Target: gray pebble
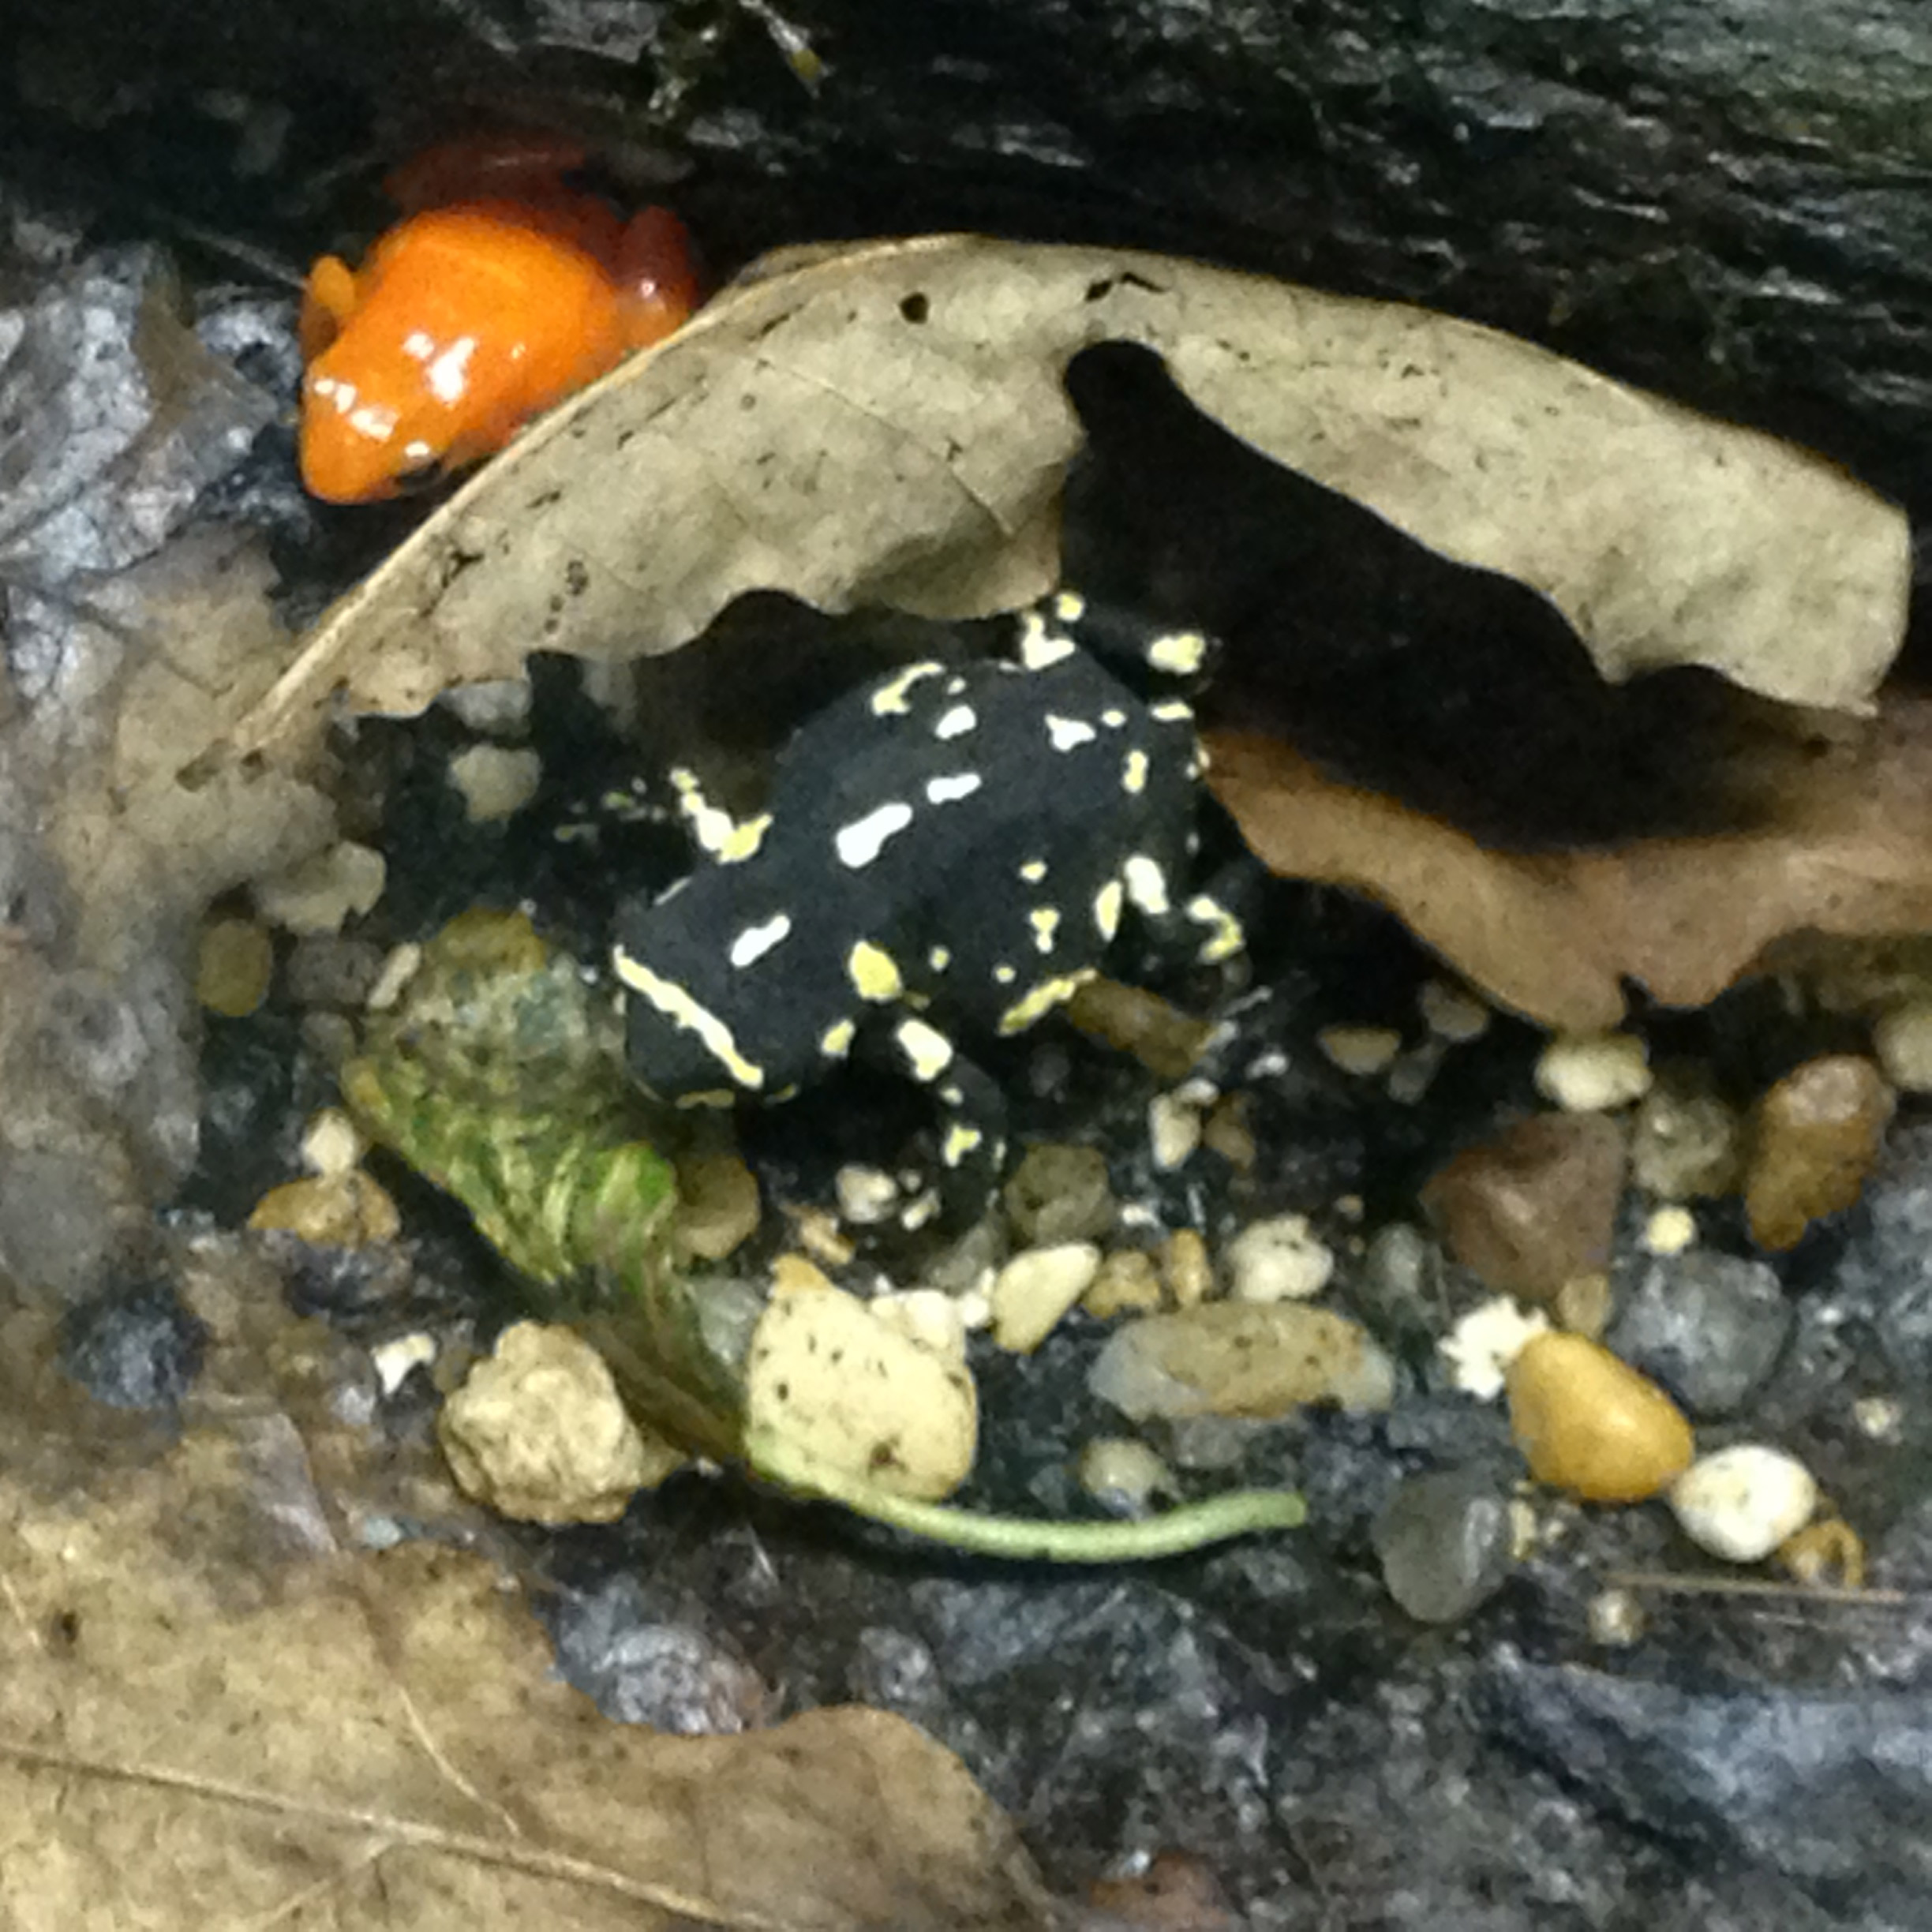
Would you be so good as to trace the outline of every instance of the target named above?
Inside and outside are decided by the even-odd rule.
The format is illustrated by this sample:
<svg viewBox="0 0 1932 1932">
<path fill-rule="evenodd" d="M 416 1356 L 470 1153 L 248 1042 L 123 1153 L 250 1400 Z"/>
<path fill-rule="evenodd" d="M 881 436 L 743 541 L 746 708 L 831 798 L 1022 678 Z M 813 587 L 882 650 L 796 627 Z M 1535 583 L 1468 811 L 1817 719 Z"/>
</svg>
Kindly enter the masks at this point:
<svg viewBox="0 0 1932 1932">
<path fill-rule="evenodd" d="M 1408 1615 L 1423 1623 L 1447 1623 L 1462 1621 L 1501 1586 L 1514 1564 L 1513 1533 L 1507 1499 L 1486 1473 L 1456 1469 L 1414 1477 L 1402 1481 L 1377 1517 L 1371 1536 L 1390 1595 Z"/>
<path fill-rule="evenodd" d="M 1709 1420 L 1735 1413 L 1770 1375 L 1789 1333 L 1792 1312 L 1776 1273 L 1763 1263 L 1715 1252 L 1694 1251 L 1682 1255 L 1654 1256 L 1645 1266 L 1606 1340 L 1613 1352 L 1662 1383 L 1699 1420 Z"/>
</svg>

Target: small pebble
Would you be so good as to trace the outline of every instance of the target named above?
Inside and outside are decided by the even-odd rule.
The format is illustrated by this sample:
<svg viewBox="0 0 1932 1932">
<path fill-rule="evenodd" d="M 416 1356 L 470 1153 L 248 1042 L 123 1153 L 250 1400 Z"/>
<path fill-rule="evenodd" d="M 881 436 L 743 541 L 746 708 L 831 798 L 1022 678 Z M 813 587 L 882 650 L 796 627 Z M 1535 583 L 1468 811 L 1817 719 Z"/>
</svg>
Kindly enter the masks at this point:
<svg viewBox="0 0 1932 1932">
<path fill-rule="evenodd" d="M 1510 1366 L 1506 1379 L 1512 1432 L 1535 1479 L 1593 1502 L 1629 1503 L 1654 1496 L 1690 1466 L 1695 1450 L 1690 1425 L 1663 1391 L 1604 1347 L 1582 1337 L 1552 1331 L 1529 1340 Z"/>
<path fill-rule="evenodd" d="M 1775 1553 L 1779 1566 L 1801 1585 L 1856 1590 L 1866 1586 L 1867 1559 L 1863 1540 L 1849 1523 L 1833 1516 L 1809 1522 L 1780 1544 Z"/>
<path fill-rule="evenodd" d="M 1896 1007 L 1881 1016 L 1874 1029 L 1873 1044 L 1878 1061 L 1894 1088 L 1911 1093 L 1932 1092 L 1932 1000 L 1919 999 Z"/>
<path fill-rule="evenodd" d="M 1489 1029 L 1493 1017 L 1491 1009 L 1478 997 L 1462 985 L 1433 979 L 1424 983 L 1417 994 L 1418 1009 L 1431 1033 L 1449 1044 L 1466 1044 L 1480 1038 Z"/>
<path fill-rule="evenodd" d="M 1339 1025 L 1320 1029 L 1316 1036 L 1317 1046 L 1337 1069 L 1354 1076 L 1368 1077 L 1382 1074 L 1394 1062 L 1402 1046 L 1400 1032 L 1392 1028 Z"/>
<path fill-rule="evenodd" d="M 1144 1514 L 1157 1496 L 1174 1496 L 1178 1490 L 1173 1474 L 1160 1456 L 1148 1445 L 1136 1439 L 1107 1436 L 1091 1440 L 1080 1451 L 1076 1473 L 1082 1488 L 1104 1507 L 1121 1515 Z"/>
<path fill-rule="evenodd" d="M 1180 1092 L 1158 1094 L 1149 1102 L 1148 1110 L 1148 1136 L 1154 1166 L 1159 1172 L 1172 1172 L 1183 1166 L 1200 1145 L 1203 1129 L 1201 1107 Z"/>
<path fill-rule="evenodd" d="M 1249 1102 L 1245 1093 L 1223 1096 L 1211 1109 L 1203 1126 L 1203 1144 L 1241 1174 L 1252 1171 L 1259 1153 L 1256 1140 L 1249 1121 Z"/>
<path fill-rule="evenodd" d="M 1612 1299 L 1610 1277 L 1607 1272 L 1598 1271 L 1574 1277 L 1566 1282 L 1554 1298 L 1553 1307 L 1559 1327 L 1594 1339 L 1600 1339 L 1608 1323 Z"/>
<path fill-rule="evenodd" d="M 421 967 L 425 949 L 418 942 L 406 942 L 391 949 L 384 960 L 374 984 L 370 987 L 365 1004 L 370 1012 L 389 1011 L 399 1002 Z"/>
<path fill-rule="evenodd" d="M 1198 1306 L 1211 1295 L 1214 1287 L 1214 1272 L 1205 1239 L 1193 1229 L 1181 1229 L 1170 1235 L 1159 1252 L 1162 1276 L 1169 1298 L 1177 1309 L 1186 1309 Z"/>
<path fill-rule="evenodd" d="M 1172 1082 L 1185 1079 L 1203 1055 L 1215 1030 L 1215 1022 L 1183 1012 L 1154 993 L 1102 977 L 1084 983 L 1061 1010 L 1073 1026 L 1119 1051 L 1131 1054 L 1159 1078 Z"/>
<path fill-rule="evenodd" d="M 372 1177 L 358 1169 L 349 1172 L 301 1178 L 271 1189 L 257 1203 L 246 1224 L 253 1232 L 289 1232 L 311 1245 L 356 1248 L 393 1241 L 401 1234 L 401 1216 L 391 1197 Z"/>
<path fill-rule="evenodd" d="M 253 920 L 224 918 L 213 921 L 203 928 L 198 943 L 195 982 L 196 998 L 204 1009 L 222 1017 L 242 1018 L 256 1011 L 267 997 L 272 979 L 275 960 L 272 939 L 265 928 Z"/>
<path fill-rule="evenodd" d="M 210 1333 L 208 1326 L 184 1304 L 171 1284 L 158 1279 L 118 1283 L 65 1309 L 60 1324 L 58 1358 L 62 1371 L 103 1404 L 125 1410 L 174 1409 L 185 1398 L 202 1368 Z"/>
<path fill-rule="evenodd" d="M 367 1151 L 367 1143 L 352 1118 L 341 1107 L 326 1107 L 317 1111 L 306 1124 L 301 1147 L 301 1159 L 312 1173 L 324 1177 L 344 1175 L 358 1167 Z"/>
<path fill-rule="evenodd" d="M 1164 1297 L 1159 1275 L 1152 1256 L 1140 1249 L 1118 1249 L 1106 1254 L 1080 1304 L 1087 1313 L 1099 1320 L 1110 1320 L 1123 1314 L 1153 1312 L 1161 1307 Z"/>
<path fill-rule="evenodd" d="M 371 1364 L 384 1397 L 393 1397 L 414 1369 L 420 1367 L 428 1369 L 434 1365 L 438 1353 L 436 1337 L 425 1331 L 414 1331 L 377 1344 L 371 1349 Z"/>
<path fill-rule="evenodd" d="M 1508 1501 L 1488 1477 L 1473 1470 L 1447 1470 L 1409 1477 L 1398 1485 L 1372 1524 L 1372 1541 L 1389 1593 L 1405 1612 L 1421 1623 L 1448 1623 L 1462 1621 L 1503 1586 L 1514 1564 L 1514 1534 Z"/>
<path fill-rule="evenodd" d="M 1261 1302 L 1308 1299 L 1320 1293 L 1332 1277 L 1336 1261 L 1333 1252 L 1315 1235 L 1305 1216 L 1286 1215 L 1252 1222 L 1227 1245 L 1223 1254 L 1232 1297 L 1238 1301 Z"/>
<path fill-rule="evenodd" d="M 1850 1206 L 1857 1200 L 1878 1157 L 1895 1099 L 1877 1065 L 1857 1055 L 1822 1055 L 1800 1065 L 1770 1089 L 1756 1109 L 1745 1196 L 1753 1237 L 1762 1246 L 1778 1251 L 1795 1246 L 1811 1222 Z"/>
<path fill-rule="evenodd" d="M 1901 1440 L 1905 1413 L 1904 1405 L 1896 1396 L 1883 1395 L 1861 1397 L 1852 1406 L 1853 1421 L 1859 1431 L 1870 1440 L 1893 1443 Z"/>
<path fill-rule="evenodd" d="M 1587 1610 L 1588 1629 L 1593 1642 L 1606 1647 L 1629 1648 L 1641 1641 L 1647 1631 L 1649 1619 L 1639 1596 L 1629 1588 L 1614 1586 L 1597 1592 L 1590 1599 Z"/>
<path fill-rule="evenodd" d="M 1815 1509 L 1818 1495 L 1815 1481 L 1804 1465 L 1783 1451 L 1760 1444 L 1743 1443 L 1700 1458 L 1672 1484 L 1669 1496 L 1672 1508 L 1685 1533 L 1701 1549 L 1730 1562 L 1747 1563 L 1762 1561 L 1806 1525 Z"/>
<path fill-rule="evenodd" d="M 835 1285 L 814 1260 L 798 1252 L 785 1252 L 775 1257 L 769 1269 L 770 1291 L 773 1297 L 831 1291 Z"/>
<path fill-rule="evenodd" d="M 1386 1410 L 1393 1399 L 1395 1372 L 1387 1357 L 1358 1324 L 1331 1312 L 1294 1302 L 1253 1305 L 1222 1302 L 1134 1320 L 1116 1330 L 1093 1364 L 1088 1382 L 1091 1392 L 1136 1421 L 1204 1416 L 1278 1418 L 1305 1404 L 1332 1402 L 1356 1413 Z"/>
<path fill-rule="evenodd" d="M 820 1263 L 828 1267 L 843 1267 L 852 1260 L 857 1251 L 854 1242 L 843 1232 L 834 1216 L 818 1207 L 803 1207 L 790 1210 L 799 1244 Z"/>
<path fill-rule="evenodd" d="M 1635 1184 L 1652 1195 L 1668 1201 L 1721 1197 L 1734 1190 L 1742 1169 L 1743 1129 L 1735 1110 L 1714 1091 L 1709 1076 L 1700 1069 L 1679 1065 L 1666 1069 L 1640 1104 L 1635 1117 L 1631 1147 L 1631 1177 Z"/>
<path fill-rule="evenodd" d="M 1450 1365 L 1454 1387 L 1481 1400 L 1492 1400 L 1504 1390 L 1507 1368 L 1532 1338 L 1550 1332 L 1550 1319 L 1541 1309 L 1526 1310 L 1511 1296 L 1492 1298 L 1461 1318 L 1438 1345 L 1438 1351 Z"/>
<path fill-rule="evenodd" d="M 341 841 L 289 871 L 254 885 L 253 895 L 260 913 L 272 923 L 298 934 L 336 933 L 350 917 L 367 913 L 380 900 L 386 881 L 386 862 L 377 851 L 350 841 Z"/>
<path fill-rule="evenodd" d="M 719 1152 L 687 1157 L 677 1163 L 677 1206 L 675 1227 L 677 1245 L 687 1255 L 714 1262 L 725 1259 L 757 1233 L 762 1222 L 762 1206 L 756 1177 L 736 1153 Z"/>
<path fill-rule="evenodd" d="M 514 816 L 534 798 L 542 780 L 542 763 L 536 751 L 476 743 L 450 758 L 447 769 L 450 782 L 462 797 L 466 817 L 473 823 L 496 823 Z"/>
<path fill-rule="evenodd" d="M 1551 1301 L 1570 1279 L 1606 1269 L 1624 1174 L 1623 1137 L 1618 1124 L 1598 1114 L 1542 1114 L 1513 1124 L 1486 1143 L 1461 1152 L 1429 1178 L 1420 1200 L 1451 1254 L 1492 1287 L 1536 1300 Z"/>
<path fill-rule="evenodd" d="M 1610 1111 L 1638 1100 L 1649 1090 L 1653 1083 L 1646 1042 L 1634 1035 L 1619 1032 L 1559 1035 L 1545 1046 L 1533 1073 L 1536 1087 L 1544 1097 L 1567 1113 Z"/>
<path fill-rule="evenodd" d="M 893 1175 L 877 1167 L 848 1163 L 838 1169 L 833 1184 L 841 1218 L 848 1224 L 860 1227 L 877 1225 L 889 1220 L 899 1208 L 900 1191 L 898 1181 Z"/>
<path fill-rule="evenodd" d="M 534 691 L 527 677 L 489 680 L 452 687 L 441 693 L 437 703 L 451 713 L 467 729 L 479 735 L 499 737 L 516 736 L 527 725 L 532 706 Z"/>
<path fill-rule="evenodd" d="M 1695 1217 L 1689 1210 L 1676 1204 L 1656 1209 L 1646 1220 L 1642 1238 L 1643 1246 L 1652 1256 L 1675 1256 L 1685 1252 L 1695 1244 L 1698 1230 Z"/>
<path fill-rule="evenodd" d="M 1090 1147 L 1049 1143 L 1031 1146 L 1002 1190 L 1002 1202 L 1018 1242 L 1024 1246 L 1048 1246 L 1069 1241 L 1103 1241 L 1112 1233 L 1118 1217 L 1118 1206 L 1111 1189 L 1104 1155 Z"/>
<path fill-rule="evenodd" d="M 686 1458 L 667 1443 L 647 1441 L 629 1416 L 601 1356 L 571 1329 L 556 1325 L 522 1321 L 504 1331 L 491 1357 L 477 1364 L 462 1387 L 446 1402 L 438 1420 L 439 1435 L 454 1476 L 466 1494 L 517 1520 L 552 1523 L 614 1522 L 638 1489 L 660 1481 Z"/>
<path fill-rule="evenodd" d="M 1072 1242 L 1026 1250 L 1014 1256 L 998 1271 L 990 1294 L 994 1339 L 998 1346 L 1013 1353 L 1029 1354 L 1037 1348 L 1091 1285 L 1100 1266 L 1100 1250 L 1090 1242 Z"/>
</svg>

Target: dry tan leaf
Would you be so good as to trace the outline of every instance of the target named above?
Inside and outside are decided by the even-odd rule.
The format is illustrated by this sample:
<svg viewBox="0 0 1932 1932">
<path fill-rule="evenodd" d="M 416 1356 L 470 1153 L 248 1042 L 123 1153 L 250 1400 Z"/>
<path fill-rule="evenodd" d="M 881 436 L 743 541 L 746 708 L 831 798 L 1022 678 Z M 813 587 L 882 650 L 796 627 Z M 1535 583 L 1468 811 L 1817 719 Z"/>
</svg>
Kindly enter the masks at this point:
<svg viewBox="0 0 1932 1932">
<path fill-rule="evenodd" d="M 781 589 L 830 612 L 874 603 L 936 616 L 980 616 L 1024 603 L 1054 579 L 1059 488 L 1080 433 L 1060 379 L 1073 354 L 1104 340 L 1152 347 L 1194 402 L 1266 454 L 1365 504 L 1446 556 L 1507 573 L 1544 592 L 1572 621 L 1609 678 L 1663 665 L 1704 665 L 1771 696 L 1825 706 L 1861 707 L 1901 637 L 1909 559 L 1904 517 L 1819 459 L 1768 438 L 1701 418 L 1511 337 L 1451 318 L 1128 251 L 937 237 L 797 256 L 725 293 L 675 339 L 629 363 L 521 437 L 318 626 L 298 661 L 233 735 L 240 749 L 299 748 L 335 691 L 363 709 L 411 713 L 450 684 L 514 674 L 533 647 L 616 660 L 676 649 L 742 592 Z"/>
<path fill-rule="evenodd" d="M 1750 791 L 1773 802 L 1771 816 L 1727 834 L 1642 840 L 1617 850 L 1528 856 L 1487 850 L 1467 834 L 1387 798 L 1335 782 L 1277 740 L 1237 732 L 1211 735 L 1211 784 L 1256 852 L 1278 874 L 1349 886 L 1383 903 L 1495 999 L 1554 1027 L 1580 1029 L 1613 1025 L 1623 1015 L 1626 976 L 1668 1006 L 1701 1006 L 1745 974 L 1777 938 L 1796 933 L 1882 936 L 1932 928 L 1932 700 L 1891 698 L 1872 724 L 1837 745 L 1760 747 Z"/>
<path fill-rule="evenodd" d="M 141 1926 L 154 1932 L 394 1925 L 421 1932 L 710 1926 L 761 1929 L 1043 1926 L 1046 1904 L 1009 1827 L 953 1758 L 897 1717 L 859 1709 L 822 1710 L 772 1730 L 724 1739 L 679 1739 L 608 1721 L 559 1680 L 535 1623 L 480 1559 L 421 1544 L 353 1558 L 305 1550 L 276 1561 L 234 1436 L 191 1430 L 163 1463 L 96 1479 L 93 1496 L 50 1503 L 9 1475 L 0 1498 L 0 1923 L 24 1927 Z"/>
</svg>

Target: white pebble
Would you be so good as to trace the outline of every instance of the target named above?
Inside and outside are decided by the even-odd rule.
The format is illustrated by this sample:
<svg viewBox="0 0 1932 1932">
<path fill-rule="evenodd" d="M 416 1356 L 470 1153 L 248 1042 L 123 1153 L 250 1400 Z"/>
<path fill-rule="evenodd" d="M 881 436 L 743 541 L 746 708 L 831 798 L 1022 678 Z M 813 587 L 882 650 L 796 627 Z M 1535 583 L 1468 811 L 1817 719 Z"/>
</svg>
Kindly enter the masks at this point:
<svg viewBox="0 0 1932 1932">
<path fill-rule="evenodd" d="M 941 1356 L 963 1362 L 965 1357 L 966 1327 L 957 1298 L 936 1289 L 919 1288 L 875 1296 L 868 1305 L 878 1319 Z"/>
<path fill-rule="evenodd" d="M 1698 1231 L 1695 1217 L 1688 1209 L 1675 1204 L 1658 1208 L 1647 1219 L 1642 1239 L 1646 1252 L 1657 1256 L 1674 1256 L 1683 1253 L 1695 1244 Z"/>
<path fill-rule="evenodd" d="M 1817 1482 L 1803 1465 L 1787 1453 L 1762 1445 L 1746 1443 L 1700 1458 L 1673 1484 L 1668 1495 L 1672 1507 L 1686 1534 L 1704 1551 L 1728 1561 L 1746 1563 L 1760 1561 L 1802 1528 L 1812 1516 L 1818 1499 Z"/>
<path fill-rule="evenodd" d="M 1873 1035 L 1874 1050 L 1885 1073 L 1895 1087 L 1911 1092 L 1932 1092 L 1932 1000 L 1916 1000 L 1885 1013 L 1877 1022 Z"/>
<path fill-rule="evenodd" d="M 1531 1338 L 1551 1328 L 1549 1320 L 1541 1310 L 1526 1311 L 1507 1295 L 1492 1298 L 1464 1316 L 1438 1344 L 1438 1352 L 1450 1365 L 1454 1387 L 1481 1400 L 1492 1400 L 1502 1393 L 1507 1367 Z"/>
<path fill-rule="evenodd" d="M 837 1170 L 834 1185 L 841 1215 L 846 1222 L 856 1226 L 875 1225 L 890 1218 L 898 1204 L 900 1189 L 895 1178 L 879 1168 L 849 1163 Z"/>
<path fill-rule="evenodd" d="M 467 729 L 481 736 L 502 737 L 516 735 L 527 725 L 533 702 L 533 689 L 527 677 L 484 681 L 451 688 L 442 694 L 439 702 L 459 720 Z"/>
<path fill-rule="evenodd" d="M 1008 1262 L 998 1275 L 990 1295 L 995 1344 L 1013 1353 L 1029 1353 L 1036 1349 L 1091 1284 L 1100 1265 L 1100 1250 L 1091 1242 L 1078 1241 L 1027 1250 Z"/>
<path fill-rule="evenodd" d="M 386 881 L 386 862 L 379 852 L 351 841 L 342 841 L 273 878 L 256 882 L 252 891 L 258 909 L 270 922 L 298 934 L 334 934 L 352 916 L 367 913 L 380 898 Z"/>
<path fill-rule="evenodd" d="M 1155 1095 L 1148 1107 L 1148 1133 L 1155 1166 L 1160 1171 L 1172 1172 L 1183 1166 L 1199 1147 L 1202 1136 L 1201 1109 L 1177 1092 Z"/>
<path fill-rule="evenodd" d="M 1252 1222 L 1227 1245 L 1224 1255 L 1232 1298 L 1251 1303 L 1308 1299 L 1319 1294 L 1331 1279 L 1336 1262 L 1332 1251 L 1314 1234 L 1305 1216 L 1286 1215 Z"/>
<path fill-rule="evenodd" d="M 1387 1069 L 1399 1053 L 1402 1043 L 1400 1033 L 1393 1028 L 1339 1025 L 1323 1028 L 1316 1035 L 1317 1044 L 1326 1057 L 1342 1072 L 1361 1077 L 1380 1074 Z"/>
<path fill-rule="evenodd" d="M 374 1346 L 371 1351 L 372 1365 L 385 1397 L 393 1397 L 412 1371 L 419 1365 L 426 1368 L 434 1365 L 437 1353 L 436 1339 L 426 1331 L 418 1331 L 398 1336 Z"/>
<path fill-rule="evenodd" d="M 358 1166 L 368 1148 L 363 1136 L 351 1118 L 342 1108 L 329 1107 L 320 1110 L 307 1123 L 301 1147 L 302 1161 L 310 1171 L 325 1178 L 347 1174 Z"/>
<path fill-rule="evenodd" d="M 1653 1083 L 1646 1043 L 1636 1035 L 1625 1033 L 1559 1034 L 1546 1046 L 1535 1069 L 1534 1082 L 1540 1093 L 1567 1112 L 1607 1111 L 1633 1103 L 1648 1092 Z"/>
</svg>

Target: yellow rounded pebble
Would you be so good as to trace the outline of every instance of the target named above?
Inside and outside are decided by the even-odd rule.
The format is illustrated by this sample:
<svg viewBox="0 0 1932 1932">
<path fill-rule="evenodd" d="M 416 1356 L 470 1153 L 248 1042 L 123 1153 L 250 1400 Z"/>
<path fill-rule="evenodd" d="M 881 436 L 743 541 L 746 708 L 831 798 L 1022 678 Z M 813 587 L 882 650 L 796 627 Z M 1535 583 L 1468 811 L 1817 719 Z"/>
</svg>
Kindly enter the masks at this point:
<svg viewBox="0 0 1932 1932">
<path fill-rule="evenodd" d="M 1568 1490 L 1586 1502 L 1639 1502 L 1660 1492 L 1691 1464 L 1695 1451 L 1691 1426 L 1664 1391 L 1601 1346 L 1577 1335 L 1551 1331 L 1531 1338 L 1508 1368 L 1506 1382 L 1513 1434 L 1537 1481 Z"/>
<path fill-rule="evenodd" d="M 380 1184 L 358 1169 L 342 1174 L 305 1178 L 271 1188 L 257 1203 L 247 1224 L 255 1232 L 286 1231 L 313 1245 L 359 1247 L 395 1240 L 401 1231 L 400 1215 L 394 1201 Z"/>
<path fill-rule="evenodd" d="M 199 941 L 195 981 L 197 997 L 203 1007 L 222 1017 L 242 1018 L 255 1011 L 268 995 L 275 967 L 272 938 L 263 927 L 251 920 L 229 918 L 214 920 L 203 928 Z"/>
</svg>

